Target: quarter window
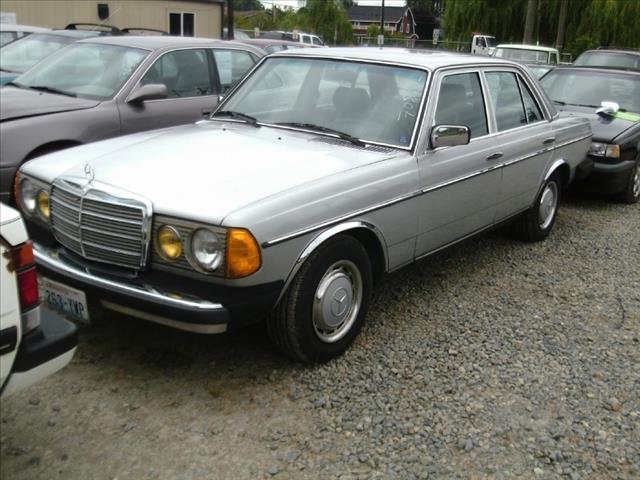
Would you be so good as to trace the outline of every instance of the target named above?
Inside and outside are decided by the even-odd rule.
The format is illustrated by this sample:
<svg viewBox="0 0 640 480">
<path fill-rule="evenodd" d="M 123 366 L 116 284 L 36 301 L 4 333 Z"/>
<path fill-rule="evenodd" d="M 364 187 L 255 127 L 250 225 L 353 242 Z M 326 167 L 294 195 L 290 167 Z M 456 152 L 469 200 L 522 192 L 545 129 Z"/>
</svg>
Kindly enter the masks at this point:
<svg viewBox="0 0 640 480">
<path fill-rule="evenodd" d="M 469 128 L 471 138 L 482 136 L 488 133 L 485 105 L 478 73 L 465 73 L 449 75 L 442 80 L 438 97 L 438 103 L 436 108 L 435 121 L 436 125 L 463 125 Z"/>
<path fill-rule="evenodd" d="M 169 52 L 158 59 L 141 80 L 141 84 L 164 84 L 168 91 L 168 98 L 191 97 L 209 95 L 214 93 L 207 57 L 206 50 L 202 49 L 189 49 Z"/>
<path fill-rule="evenodd" d="M 488 72 L 486 76 L 489 88 L 491 99 L 495 114 L 498 132 L 518 127 L 527 124 L 523 103 L 515 74 L 510 72 Z"/>
<path fill-rule="evenodd" d="M 525 110 L 526 114 L 526 118 L 528 123 L 533 123 L 542 120 L 543 118 L 541 111 L 533 97 L 530 90 L 524 82 L 521 77 L 518 76 L 518 80 L 523 97 Z"/>
</svg>

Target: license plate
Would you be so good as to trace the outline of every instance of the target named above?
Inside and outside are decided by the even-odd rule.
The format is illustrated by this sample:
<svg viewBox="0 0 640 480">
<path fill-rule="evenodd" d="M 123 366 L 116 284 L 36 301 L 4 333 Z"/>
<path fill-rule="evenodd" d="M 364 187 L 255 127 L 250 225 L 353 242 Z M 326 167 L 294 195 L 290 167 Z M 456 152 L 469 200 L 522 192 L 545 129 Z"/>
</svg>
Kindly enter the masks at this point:
<svg viewBox="0 0 640 480">
<path fill-rule="evenodd" d="M 39 282 L 40 299 L 53 309 L 59 311 L 87 324 L 90 322 L 88 306 L 86 298 L 86 294 L 82 291 L 44 277 L 39 276 Z"/>
</svg>

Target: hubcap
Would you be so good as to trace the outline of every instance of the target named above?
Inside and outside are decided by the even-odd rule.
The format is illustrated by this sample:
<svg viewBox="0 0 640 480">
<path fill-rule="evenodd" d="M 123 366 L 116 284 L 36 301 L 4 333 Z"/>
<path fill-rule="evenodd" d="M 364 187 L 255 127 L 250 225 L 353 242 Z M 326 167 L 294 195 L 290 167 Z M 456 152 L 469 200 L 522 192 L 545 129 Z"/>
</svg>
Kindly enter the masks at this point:
<svg viewBox="0 0 640 480">
<path fill-rule="evenodd" d="M 539 225 L 542 230 L 546 230 L 553 221 L 556 212 L 558 201 L 558 188 L 556 182 L 551 182 L 546 185 L 540 198 L 539 207 Z"/>
<path fill-rule="evenodd" d="M 313 326 L 316 334 L 320 340 L 326 343 L 333 343 L 343 338 L 350 329 L 355 321 L 359 312 L 362 300 L 362 278 L 359 270 L 355 264 L 347 260 L 342 260 L 333 264 L 325 273 L 319 283 L 315 293 L 312 316 Z"/>
<path fill-rule="evenodd" d="M 640 196 L 640 168 L 637 164 L 634 169 L 632 171 L 633 181 L 633 185 L 632 190 L 634 198 L 636 198 Z"/>
</svg>

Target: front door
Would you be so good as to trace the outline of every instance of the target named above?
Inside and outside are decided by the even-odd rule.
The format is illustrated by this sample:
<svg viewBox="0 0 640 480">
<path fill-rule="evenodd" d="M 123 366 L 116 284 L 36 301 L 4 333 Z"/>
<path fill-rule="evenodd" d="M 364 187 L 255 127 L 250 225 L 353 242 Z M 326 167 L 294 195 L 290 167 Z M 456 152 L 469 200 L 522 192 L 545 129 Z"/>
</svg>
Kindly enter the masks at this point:
<svg viewBox="0 0 640 480">
<path fill-rule="evenodd" d="M 421 198 L 419 214 L 419 231 L 416 247 L 417 258 L 493 224 L 497 202 L 500 197 L 501 179 L 500 158 L 496 156 L 498 149 L 494 138 L 490 136 L 486 105 L 479 71 L 465 71 L 461 73 L 447 73 L 435 79 L 437 95 L 433 125 L 464 125 L 470 129 L 471 141 L 467 145 L 429 149 L 418 157 L 421 189 L 424 193 Z"/>
<path fill-rule="evenodd" d="M 216 78 L 212 55 L 209 49 L 197 48 L 170 51 L 159 57 L 140 80 L 139 85 L 154 84 L 163 84 L 167 87 L 168 95 L 167 99 L 149 100 L 139 103 L 119 102 L 122 133 L 125 134 L 194 122 L 207 117 L 218 103 L 218 93 L 220 88 Z"/>
</svg>

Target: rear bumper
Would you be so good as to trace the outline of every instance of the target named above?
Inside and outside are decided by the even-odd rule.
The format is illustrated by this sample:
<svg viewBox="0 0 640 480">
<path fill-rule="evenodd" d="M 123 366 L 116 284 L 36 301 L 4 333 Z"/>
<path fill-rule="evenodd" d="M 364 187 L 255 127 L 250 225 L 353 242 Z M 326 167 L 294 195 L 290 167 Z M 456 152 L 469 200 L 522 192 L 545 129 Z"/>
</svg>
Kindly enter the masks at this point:
<svg viewBox="0 0 640 480">
<path fill-rule="evenodd" d="M 60 253 L 63 249 L 34 244 L 34 250 L 39 271 L 46 276 L 88 293 L 89 301 L 100 301 L 104 307 L 146 320 L 197 333 L 221 333 L 231 328 L 255 321 L 260 315 L 268 312 L 275 304 L 282 288 L 282 282 L 248 287 L 225 287 L 174 275 L 148 273 L 136 278 L 129 278 L 111 275 L 82 264 Z"/>
<path fill-rule="evenodd" d="M 40 306 L 40 326 L 34 330 L 23 336 L 13 366 L 11 375 L 2 392 L 3 396 L 25 388 L 64 367 L 70 362 L 75 352 L 78 340 L 77 326 L 45 307 Z"/>
</svg>

